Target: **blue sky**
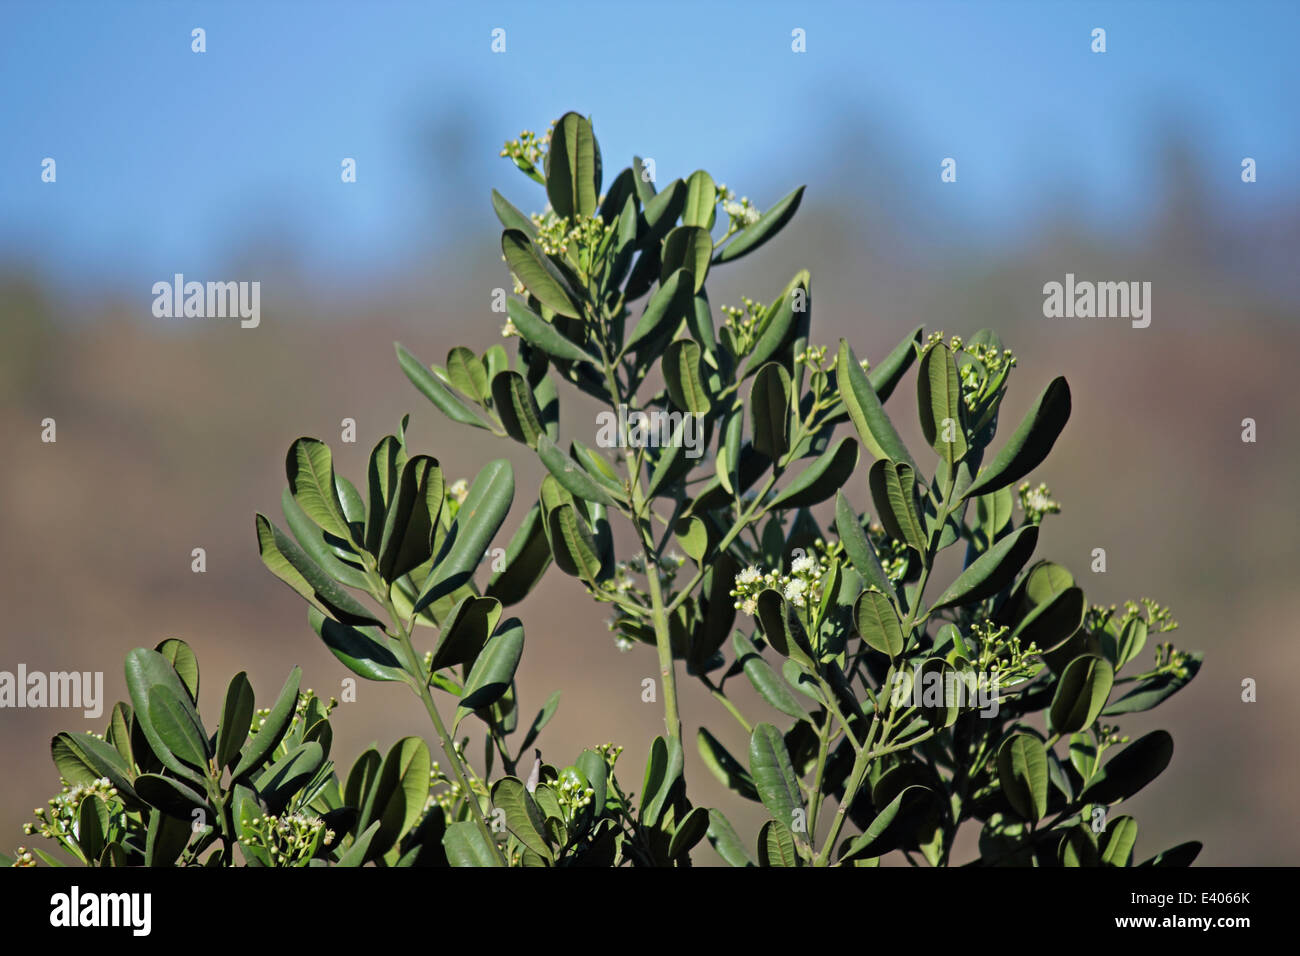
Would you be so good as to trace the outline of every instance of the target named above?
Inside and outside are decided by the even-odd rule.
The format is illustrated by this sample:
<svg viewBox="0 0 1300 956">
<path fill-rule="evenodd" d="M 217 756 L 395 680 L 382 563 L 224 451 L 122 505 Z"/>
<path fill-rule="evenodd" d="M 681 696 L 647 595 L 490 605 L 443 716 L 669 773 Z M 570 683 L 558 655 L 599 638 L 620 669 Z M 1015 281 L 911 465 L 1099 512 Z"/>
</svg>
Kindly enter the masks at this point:
<svg viewBox="0 0 1300 956">
<path fill-rule="evenodd" d="M 502 140 L 572 108 L 594 116 L 609 179 L 636 152 L 655 156 L 661 175 L 684 175 L 701 164 L 764 206 L 797 182 L 816 182 L 817 171 L 838 162 L 928 202 L 945 202 L 954 221 L 996 241 L 1062 198 L 1098 228 L 1129 228 L 1150 206 L 1160 160 L 1153 150 L 1165 123 L 1182 129 L 1214 179 L 1209 199 L 1265 205 L 1294 201 L 1300 131 L 1295 108 L 1300 5 L 1292 3 L 594 3 L 271 3 L 5 3 L 0 17 L 0 263 L 19 262 L 58 282 L 133 284 L 183 271 L 208 274 L 281 248 L 304 274 L 359 284 L 416 265 L 430 244 L 453 240 L 454 226 L 487 214 L 491 186 L 535 208 L 527 183 L 495 156 Z M 866 117 L 879 138 L 860 155 L 837 154 Z M 1260 183 L 1243 200 L 1235 170 L 1247 154 L 1258 160 Z M 960 191 L 937 193 L 939 160 L 958 158 Z M 40 182 L 40 162 L 49 155 L 58 163 L 55 185 Z M 341 158 L 357 159 L 358 183 L 340 183 Z M 1108 53 L 1090 52 L 1090 31 L 1106 28 Z M 206 29 L 207 53 L 190 52 L 191 28 Z M 807 54 L 790 52 L 793 28 L 806 30 Z M 506 29 L 506 54 L 491 53 L 491 30 Z"/>
</svg>

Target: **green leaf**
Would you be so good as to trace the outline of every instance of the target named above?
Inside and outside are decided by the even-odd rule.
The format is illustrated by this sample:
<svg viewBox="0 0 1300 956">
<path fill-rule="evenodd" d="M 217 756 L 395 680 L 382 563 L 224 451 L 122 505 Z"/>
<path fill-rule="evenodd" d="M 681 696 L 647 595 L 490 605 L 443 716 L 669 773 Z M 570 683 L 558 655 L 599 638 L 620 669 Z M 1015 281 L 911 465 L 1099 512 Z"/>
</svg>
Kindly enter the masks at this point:
<svg viewBox="0 0 1300 956">
<path fill-rule="evenodd" d="M 719 740 L 712 735 L 706 728 L 700 727 L 697 733 L 697 747 L 702 758 L 712 774 L 727 787 L 744 798 L 755 801 L 759 799 L 752 777 Z"/>
<path fill-rule="evenodd" d="M 1080 801 L 1102 804 L 1111 804 L 1131 797 L 1162 773 L 1172 759 L 1173 739 L 1166 731 L 1157 730 L 1137 740 L 1112 757 L 1091 780 L 1080 795 Z"/>
<path fill-rule="evenodd" d="M 207 813 L 211 812 L 206 799 L 199 791 L 176 779 L 158 774 L 141 774 L 136 778 L 135 785 L 138 796 L 151 806 L 170 816 L 188 821 L 191 817 L 192 811 L 198 809 Z"/>
<path fill-rule="evenodd" d="M 522 231 L 532 239 L 536 234 L 536 226 L 532 223 L 531 219 L 508 201 L 495 188 L 491 192 L 491 202 L 499 220 L 504 228 Z"/>
<path fill-rule="evenodd" d="M 522 781 L 512 776 L 506 776 L 492 785 L 491 794 L 493 806 L 505 812 L 505 826 L 526 847 L 549 861 L 553 859 L 553 854 L 543 834 L 544 826 L 544 817 Z"/>
<path fill-rule="evenodd" d="M 395 344 L 400 367 L 415 387 L 452 421 L 485 429 L 490 427 L 435 377 L 431 370 L 401 345 Z"/>
<path fill-rule="evenodd" d="M 386 681 L 399 681 L 405 679 L 405 672 L 388 637 L 376 628 L 358 628 L 343 624 L 326 617 L 314 608 L 308 608 L 308 624 L 333 654 L 353 672 L 369 680 Z"/>
<path fill-rule="evenodd" d="M 551 550 L 542 526 L 541 510 L 539 504 L 534 504 L 515 533 L 506 549 L 504 569 L 494 572 L 487 586 L 486 595 L 498 599 L 504 607 L 520 602 L 539 583 L 551 561 Z"/>
<path fill-rule="evenodd" d="M 324 749 L 318 741 L 309 741 L 295 748 L 290 752 L 279 758 L 264 770 L 255 780 L 255 789 L 266 803 L 271 814 L 279 814 L 287 806 L 291 798 L 313 778 L 325 761 Z"/>
<path fill-rule="evenodd" d="M 1164 867 L 1181 868 L 1188 867 L 1194 862 L 1204 845 L 1198 841 L 1189 841 L 1162 852 L 1139 865 L 1143 867 Z"/>
<path fill-rule="evenodd" d="M 711 402 L 701 372 L 701 350 L 698 344 L 690 339 L 680 339 L 670 344 L 663 357 L 662 366 L 667 390 L 675 406 L 685 412 L 704 415 L 711 410 Z"/>
<path fill-rule="evenodd" d="M 758 325 L 761 330 L 757 341 L 747 359 L 745 369 L 745 377 L 753 373 L 769 361 L 779 356 L 790 362 L 791 356 L 780 354 L 792 341 L 801 326 L 806 326 L 811 303 L 811 274 L 806 270 L 802 270 L 791 280 L 778 298 L 766 308 Z"/>
<path fill-rule="evenodd" d="M 1167 673 L 1142 681 L 1132 690 L 1108 705 L 1102 712 L 1101 716 L 1113 716 L 1130 713 L 1137 713 L 1151 709 L 1178 691 L 1193 679 L 1199 671 L 1203 658 L 1202 653 L 1186 653 L 1184 663 L 1185 677 L 1174 673 Z"/>
<path fill-rule="evenodd" d="M 500 602 L 493 598 L 468 595 L 458 602 L 442 623 L 440 637 L 429 667 L 431 672 L 447 667 L 461 664 L 472 665 L 485 645 L 500 619 L 502 608 Z"/>
<path fill-rule="evenodd" d="M 557 359 L 581 362 L 599 362 L 596 357 L 564 336 L 556 326 L 542 318 L 517 299 L 508 299 L 506 304 L 508 315 L 524 339 L 530 344 Z"/>
<path fill-rule="evenodd" d="M 874 856 L 890 848 L 884 845 L 886 835 L 891 826 L 898 817 L 904 802 L 910 803 L 927 792 L 927 788 L 917 785 L 909 785 L 900 790 L 876 815 L 863 832 L 845 844 L 839 855 L 839 863 L 846 863 Z"/>
<path fill-rule="evenodd" d="M 351 846 L 340 856 L 336 864 L 340 867 L 361 867 L 366 860 L 370 845 L 380 826 L 380 821 L 376 820 L 363 832 L 358 835 Z"/>
<path fill-rule="evenodd" d="M 1030 558 L 1037 543 L 1038 526 L 1026 525 L 1004 538 L 975 560 L 943 593 L 931 609 L 932 612 L 941 608 L 980 601 L 997 593 L 1013 581 L 1016 575 Z"/>
<path fill-rule="evenodd" d="M 499 373 L 492 380 L 492 391 L 494 406 L 508 435 L 531 448 L 535 448 L 540 435 L 544 434 L 541 413 L 531 388 L 525 378 L 517 371 L 507 370 Z"/>
<path fill-rule="evenodd" d="M 409 831 L 423 815 L 429 792 L 431 760 L 427 745 L 419 737 L 405 737 L 395 743 L 384 758 L 373 787 L 368 793 L 357 825 L 360 830 L 377 819 L 381 824 L 369 850 L 369 858 L 381 856 L 396 844 L 401 835 Z"/>
<path fill-rule="evenodd" d="M 326 531 L 345 541 L 351 541 L 353 537 L 338 496 L 331 451 L 325 443 L 313 438 L 298 438 L 291 446 L 286 459 L 286 469 L 290 489 L 294 499 L 304 513 Z"/>
<path fill-rule="evenodd" d="M 422 454 L 405 461 L 395 495 L 388 508 L 378 555 L 378 571 L 385 581 L 395 581 L 426 562 L 431 556 L 432 544 L 445 496 L 445 478 L 437 460 Z"/>
<path fill-rule="evenodd" d="M 1049 384 L 1033 405 L 1011 438 L 965 492 L 966 497 L 988 493 L 1018 481 L 1044 461 L 1069 418 L 1071 411 L 1071 397 L 1067 381 L 1059 376 Z"/>
<path fill-rule="evenodd" d="M 277 528 L 263 515 L 258 513 L 255 518 L 259 552 L 263 562 L 272 573 L 304 598 L 323 612 L 341 621 L 366 625 L 379 623 L 368 609 L 335 582 L 290 539 Z"/>
<path fill-rule="evenodd" d="M 110 824 L 108 808 L 100 798 L 92 793 L 82 797 L 78 810 L 77 843 L 87 861 L 96 861 L 103 851 L 105 844 L 105 835 Z"/>
<path fill-rule="evenodd" d="M 515 484 L 512 466 L 507 460 L 499 459 L 486 464 L 476 476 L 441 547 L 433 569 L 416 604 L 416 610 L 422 610 L 446 595 L 454 592 L 472 579 L 473 573 L 505 518 L 513 501 Z"/>
<path fill-rule="evenodd" d="M 836 491 L 835 527 L 841 543 L 853 567 L 860 573 L 867 584 L 883 592 L 889 592 L 893 589 L 880 563 L 874 548 L 862 527 L 856 512 L 841 491 Z"/>
<path fill-rule="evenodd" d="M 709 809 L 709 827 L 707 835 L 710 843 L 721 858 L 733 867 L 741 867 L 754 866 L 753 861 L 732 825 L 718 809 Z"/>
<path fill-rule="evenodd" d="M 890 599 L 882 592 L 867 590 L 858 597 L 854 610 L 854 619 L 858 632 L 869 646 L 893 659 L 902 653 L 904 646 L 904 637 L 899 619 Z"/>
<path fill-rule="evenodd" d="M 695 515 L 685 519 L 680 520 L 675 527 L 675 537 L 686 553 L 690 557 L 699 565 L 703 567 L 703 560 L 708 548 L 708 535 L 706 526 L 703 520 Z"/>
<path fill-rule="evenodd" d="M 540 435 L 537 440 L 536 449 L 539 457 L 548 470 L 563 487 L 576 497 L 608 507 L 616 507 L 616 501 L 604 488 L 585 472 L 583 468 L 545 435 Z"/>
<path fill-rule="evenodd" d="M 692 173 L 686 180 L 686 189 L 687 193 L 685 206 L 682 212 L 682 220 L 685 225 L 699 227 L 707 231 L 712 229 L 716 220 L 717 188 L 712 178 L 706 171 L 701 169 Z"/>
<path fill-rule="evenodd" d="M 770 362 L 760 369 L 755 379 L 750 398 L 753 433 L 753 448 L 775 462 L 789 450 L 789 431 L 791 411 L 791 382 L 789 374 L 779 363 Z"/>
<path fill-rule="evenodd" d="M 885 458 L 877 460 L 869 469 L 868 482 L 872 498 L 881 523 L 889 536 L 908 545 L 924 559 L 927 555 L 928 542 L 921 519 L 913 469 L 908 465 Z"/>
<path fill-rule="evenodd" d="M 918 380 L 918 405 L 922 430 L 926 440 L 940 457 L 951 466 L 964 457 L 968 449 L 965 433 L 965 413 L 960 380 L 954 356 L 945 344 L 939 343 L 928 348 L 922 357 Z"/>
<path fill-rule="evenodd" d="M 552 550 L 557 566 L 565 573 L 594 584 L 602 576 L 603 566 L 595 538 L 573 504 L 564 503 L 552 510 L 547 516 Z"/>
<path fill-rule="evenodd" d="M 781 655 L 812 666 L 812 647 L 803 626 L 793 608 L 780 592 L 772 588 L 766 588 L 759 595 L 757 601 L 757 617 L 767 642 Z"/>
<path fill-rule="evenodd" d="M 768 704 L 782 713 L 795 718 L 802 718 L 808 715 L 785 683 L 762 657 L 756 654 L 749 654 L 743 660 L 742 665 L 744 673 L 754 687 Z"/>
<path fill-rule="evenodd" d="M 890 459 L 907 465 L 914 473 L 916 467 L 904 443 L 897 433 L 871 383 L 846 340 L 841 339 L 836 361 L 836 376 L 839 393 L 850 419 L 862 442 L 876 459 Z"/>
<path fill-rule="evenodd" d="M 1014 810 L 1027 821 L 1035 823 L 1046 814 L 1048 794 L 1048 766 L 1046 753 L 1042 743 L 1030 735 L 1017 733 L 1007 738 L 999 749 L 997 759 L 999 781 L 1004 794 Z"/>
<path fill-rule="evenodd" d="M 170 664 L 180 678 L 185 687 L 189 701 L 197 706 L 200 681 L 199 668 L 197 658 L 193 651 L 183 640 L 170 638 L 159 643 L 155 648 Z"/>
<path fill-rule="evenodd" d="M 799 863 L 794 837 L 789 827 L 778 820 L 769 820 L 764 823 L 760 830 L 758 838 L 759 867 L 797 867 Z"/>
<path fill-rule="evenodd" d="M 295 665 L 286 681 L 276 702 L 256 733 L 243 748 L 241 757 L 231 775 L 232 779 L 238 779 L 261 765 L 277 746 L 287 730 L 296 707 L 301 679 L 301 668 Z"/>
<path fill-rule="evenodd" d="M 1114 672 L 1110 663 L 1099 656 L 1087 655 L 1076 658 L 1070 663 L 1060 677 L 1050 710 L 1050 725 L 1052 730 L 1063 735 L 1081 731 L 1091 726 L 1100 713 L 1113 686 Z"/>
<path fill-rule="evenodd" d="M 217 735 L 215 754 L 218 767 L 225 768 L 232 765 L 247 737 L 255 709 L 254 693 L 245 672 L 241 671 L 232 678 L 227 688 Z"/>
<path fill-rule="evenodd" d="M 513 680 L 521 657 L 524 639 L 523 625 L 515 617 L 502 622 L 497 633 L 489 638 L 468 675 L 454 721 L 453 733 L 463 719 L 471 713 L 488 707 L 506 693 Z"/>
<path fill-rule="evenodd" d="M 705 837 L 710 825 L 709 811 L 703 807 L 695 807 L 679 823 L 669 843 L 668 855 L 670 859 L 678 859 L 685 856 Z"/>
<path fill-rule="evenodd" d="M 524 233 L 517 230 L 506 230 L 502 237 L 502 250 L 511 271 L 528 291 L 544 306 L 557 314 L 573 318 L 580 318 L 581 312 L 576 300 L 576 296 L 561 272 L 536 246 Z"/>
<path fill-rule="evenodd" d="M 125 665 L 126 681 L 137 721 L 150 747 L 165 767 L 186 778 L 202 784 L 202 778 L 173 752 L 152 719 L 150 709 L 151 689 L 162 686 L 171 692 L 175 705 L 185 712 L 185 718 L 199 725 L 198 716 L 189 700 L 187 692 L 170 663 L 160 653 L 137 647 L 127 654 Z"/>
<path fill-rule="evenodd" d="M 1094 867 L 1100 864 L 1094 836 L 1090 828 L 1082 822 L 1065 831 L 1057 846 L 1057 858 L 1062 866 L 1071 868 L 1084 867 Z"/>
<path fill-rule="evenodd" d="M 161 684 L 154 684 L 148 688 L 148 721 L 170 753 L 201 772 L 205 771 L 208 757 L 206 736 L 188 699 L 182 701 L 171 687 Z"/>
<path fill-rule="evenodd" d="M 447 375 L 455 389 L 482 405 L 490 397 L 489 380 L 483 364 L 471 349 L 461 346 L 453 348 L 448 354 L 446 364 Z M 512 305 L 521 311 L 533 314 L 515 299 L 507 300 L 507 309 L 513 319 Z M 543 322 L 539 317 L 534 316 L 538 322 Z"/>
<path fill-rule="evenodd" d="M 679 269 L 660 282 L 659 286 L 649 300 L 642 315 L 622 348 L 625 353 L 640 343 L 652 340 L 660 334 L 669 335 L 673 333 L 693 305 L 694 276 L 688 269 Z"/>
<path fill-rule="evenodd" d="M 657 736 L 652 744 L 643 782 L 641 816 L 641 823 L 648 828 L 657 826 L 682 774 L 684 763 L 680 742 L 675 738 L 666 740 L 661 736 Z"/>
<path fill-rule="evenodd" d="M 762 214 L 756 222 L 738 231 L 730 241 L 714 257 L 713 261 L 718 264 L 733 261 L 757 249 L 778 233 L 789 221 L 798 209 L 805 187 L 800 186 Z"/>
<path fill-rule="evenodd" d="M 312 562 L 329 578 L 353 588 L 364 589 L 368 587 L 368 580 L 364 571 L 343 559 L 339 553 L 345 549 L 332 543 L 340 540 L 325 532 L 303 512 L 294 499 L 290 490 L 287 486 L 282 492 L 281 501 L 283 513 L 292 535 Z M 380 510 L 378 516 L 381 521 L 384 513 Z"/>
<path fill-rule="evenodd" d="M 62 732 L 51 740 L 51 755 L 60 775 L 74 786 L 90 784 L 102 778 L 108 778 L 130 810 L 138 808 L 141 803 L 133 789 L 132 772 L 116 749 L 105 741 L 90 734 Z"/>
<path fill-rule="evenodd" d="M 364 547 L 372 554 L 379 553 L 388 510 L 398 484 L 406 458 L 398 439 L 389 434 L 379 441 L 372 451 L 368 464 L 368 484 L 369 504 Z M 288 518 L 292 529 L 293 521 Z"/>
<path fill-rule="evenodd" d="M 1146 644 L 1149 629 L 1146 621 L 1140 617 L 1136 617 L 1126 622 L 1122 629 L 1116 648 L 1115 669 L 1120 669 L 1127 663 L 1136 658 Z"/>
<path fill-rule="evenodd" d="M 846 483 L 856 468 L 859 458 L 859 446 L 852 437 L 844 437 L 832 448 L 826 451 L 798 474 L 789 484 L 779 491 L 768 506 L 769 510 L 811 507 L 829 498 Z"/>
<path fill-rule="evenodd" d="M 449 825 L 441 840 L 450 865 L 454 867 L 492 867 L 501 865 L 496 854 L 478 827 L 477 823 L 469 820 Z"/>
<path fill-rule="evenodd" d="M 660 279 L 661 283 L 679 269 L 687 269 L 694 279 L 692 293 L 698 293 L 704 285 L 708 274 L 713 247 L 708 229 L 690 225 L 684 225 L 672 229 L 665 237 L 662 250 Z"/>
<path fill-rule="evenodd" d="M 602 166 L 599 148 L 590 120 L 575 112 L 568 112 L 558 120 L 553 130 L 544 163 L 547 195 L 553 209 L 560 218 L 583 218 L 592 216 L 597 210 L 602 178 Z"/>
<path fill-rule="evenodd" d="M 793 830 L 796 810 L 802 810 L 802 797 L 797 777 L 782 734 L 776 727 L 767 723 L 758 723 L 751 734 L 749 758 L 751 775 L 762 803 L 774 820 Z"/>
<path fill-rule="evenodd" d="M 1123 815 L 1108 821 L 1102 841 L 1100 861 L 1104 866 L 1125 867 L 1130 865 L 1138 831 L 1137 821 L 1131 816 Z"/>
</svg>

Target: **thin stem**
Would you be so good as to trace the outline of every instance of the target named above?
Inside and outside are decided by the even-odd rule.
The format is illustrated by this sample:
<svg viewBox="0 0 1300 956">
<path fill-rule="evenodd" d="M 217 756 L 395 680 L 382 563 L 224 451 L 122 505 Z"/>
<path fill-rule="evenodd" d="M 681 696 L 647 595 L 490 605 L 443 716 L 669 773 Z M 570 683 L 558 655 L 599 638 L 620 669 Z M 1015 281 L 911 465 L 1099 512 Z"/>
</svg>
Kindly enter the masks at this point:
<svg viewBox="0 0 1300 956">
<path fill-rule="evenodd" d="M 479 830 L 501 865 L 508 866 L 507 862 L 490 830 L 464 768 L 462 755 L 457 751 L 434 702 L 427 680 L 418 679 L 423 669 L 411 641 L 410 636 L 381 581 L 376 589 L 387 612 L 397 628 L 400 645 L 407 660 L 407 672 L 412 679 L 411 684 L 423 702 L 437 734 L 443 751 L 452 767 Z"/>
</svg>

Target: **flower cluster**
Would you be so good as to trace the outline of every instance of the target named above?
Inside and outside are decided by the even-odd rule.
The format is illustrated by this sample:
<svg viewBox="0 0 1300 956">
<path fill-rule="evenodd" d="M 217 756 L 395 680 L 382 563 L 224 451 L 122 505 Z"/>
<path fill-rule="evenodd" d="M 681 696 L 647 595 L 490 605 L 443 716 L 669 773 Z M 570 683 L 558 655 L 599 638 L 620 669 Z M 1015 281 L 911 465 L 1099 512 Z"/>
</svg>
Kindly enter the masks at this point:
<svg viewBox="0 0 1300 956">
<path fill-rule="evenodd" d="M 76 839 L 81 804 L 86 799 L 102 799 L 112 816 L 123 811 L 117 790 L 107 778 L 100 778 L 87 784 L 72 786 L 65 781 L 60 793 L 47 802 L 47 808 L 36 808 L 33 812 L 37 822 L 24 824 L 23 831 L 25 835 L 35 835 L 64 842 L 69 838 Z"/>
<path fill-rule="evenodd" d="M 625 561 L 616 561 L 612 577 L 601 586 L 621 603 L 615 603 L 613 616 L 606 622 L 609 630 L 615 633 L 615 643 L 620 651 L 629 651 L 635 643 L 628 637 L 626 631 L 629 625 L 636 626 L 635 612 L 629 612 L 622 603 L 629 603 L 638 608 L 650 609 L 651 603 L 648 594 L 641 586 L 636 577 L 646 575 L 646 563 L 643 555 L 637 555 Z M 670 590 L 686 560 L 685 556 L 671 550 L 657 558 L 656 564 L 661 587 L 666 591 Z"/>
<path fill-rule="evenodd" d="M 735 608 L 752 617 L 756 613 L 758 596 L 766 589 L 776 589 L 794 607 L 802 609 L 819 604 L 823 585 L 830 570 L 829 552 L 825 542 L 819 539 L 814 543 L 815 554 L 801 554 L 792 562 L 789 574 L 782 575 L 776 570 L 764 572 L 752 565 L 744 569 L 736 576 L 734 588 L 728 593 L 735 598 Z"/>
<path fill-rule="evenodd" d="M 517 139 L 508 141 L 504 145 L 499 155 L 504 158 L 509 158 L 522 171 L 531 176 L 540 175 L 536 168 L 541 164 L 545 148 L 549 146 L 552 135 L 550 129 L 540 140 L 533 131 L 523 129 Z"/>
<path fill-rule="evenodd" d="M 1120 633 L 1127 624 L 1134 620 L 1144 617 L 1150 631 L 1157 633 L 1165 633 L 1176 629 L 1180 626 L 1172 619 L 1171 610 L 1144 596 L 1139 602 L 1125 601 L 1123 613 L 1114 624 L 1115 633 Z M 1085 625 L 1089 631 L 1096 633 L 1106 629 L 1117 612 L 1117 608 L 1114 604 L 1107 607 L 1093 605 L 1089 607 Z"/>
<path fill-rule="evenodd" d="M 725 316 L 723 327 L 737 357 L 747 354 L 756 344 L 765 307 L 760 303 L 747 297 L 741 296 L 742 307 L 721 305 L 720 310 Z"/>
<path fill-rule="evenodd" d="M 241 842 L 267 850 L 274 866 L 291 867 L 304 865 L 314 856 L 321 845 L 328 846 L 334 841 L 335 833 L 332 829 L 327 829 L 322 819 L 297 813 L 280 816 L 270 815 L 253 819 L 246 824 Z"/>
<path fill-rule="evenodd" d="M 1041 662 L 1037 659 L 1042 652 L 1033 642 L 1023 646 L 1018 637 L 1011 634 L 1009 627 L 996 625 L 987 619 L 971 626 L 969 636 L 978 648 L 977 668 L 986 672 L 1002 686 L 1011 686 L 1032 677 L 1041 670 Z"/>
<path fill-rule="evenodd" d="M 739 201 L 735 200 L 734 192 L 728 189 L 725 184 L 716 184 L 717 200 L 722 203 L 723 210 L 729 218 L 729 234 L 754 223 L 760 218 L 760 214 L 747 197 L 742 196 Z"/>
<path fill-rule="evenodd" d="M 582 254 L 597 248 L 611 229 L 599 212 L 574 219 L 561 218 L 548 208 L 544 213 L 530 216 L 537 229 L 536 241 L 545 255 L 567 256 L 571 246 L 579 253 L 579 260 L 584 259 Z M 586 268 L 585 262 L 579 262 L 580 267 Z"/>
<path fill-rule="evenodd" d="M 1061 510 L 1061 504 L 1052 498 L 1050 490 L 1046 484 L 1040 483 L 1037 487 L 1033 487 L 1027 482 L 1023 482 L 1017 489 L 1020 507 L 1025 514 L 1027 523 L 1039 525 L 1047 514 L 1059 514 Z"/>
</svg>

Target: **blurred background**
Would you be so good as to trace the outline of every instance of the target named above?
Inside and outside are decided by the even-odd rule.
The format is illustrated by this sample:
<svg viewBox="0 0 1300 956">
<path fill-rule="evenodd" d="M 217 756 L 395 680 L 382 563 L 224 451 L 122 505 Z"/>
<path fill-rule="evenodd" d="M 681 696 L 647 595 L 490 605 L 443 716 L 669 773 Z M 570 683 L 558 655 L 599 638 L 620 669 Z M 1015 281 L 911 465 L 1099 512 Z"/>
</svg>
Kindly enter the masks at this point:
<svg viewBox="0 0 1300 956">
<path fill-rule="evenodd" d="M 1036 472 L 1065 508 L 1047 521 L 1039 553 L 1070 566 L 1096 604 L 1150 596 L 1174 609 L 1177 646 L 1207 653 L 1200 677 L 1165 706 L 1123 722 L 1131 735 L 1166 726 L 1177 742 L 1171 768 L 1135 800 L 1139 860 L 1189 838 L 1205 842 L 1201 864 L 1295 864 L 1300 711 L 1295 474 L 1299 461 L 1294 368 L 1300 337 L 1297 75 L 1298 8 L 1292 3 L 1054 3 L 652 4 L 208 3 L 6 4 L 0 15 L 0 494 L 0 669 L 104 671 L 106 716 L 93 722 L 69 710 L 0 711 L 0 847 L 24 842 L 19 827 L 59 786 L 47 745 L 57 730 L 103 730 L 112 702 L 125 696 L 121 659 L 129 648 L 181 636 L 199 653 L 203 710 L 214 714 L 229 675 L 245 668 L 264 705 L 296 662 L 318 693 L 337 695 L 346 672 L 307 629 L 303 604 L 259 563 L 252 514 L 278 515 L 287 445 L 305 433 L 332 443 L 341 473 L 361 476 L 371 445 L 412 411 L 411 444 L 442 459 L 450 481 L 501 455 L 517 461 L 519 489 L 503 546 L 541 480 L 527 453 L 444 421 L 397 370 L 393 340 L 438 363 L 456 343 L 481 351 L 501 338 L 491 290 L 510 286 L 488 193 L 494 186 L 527 212 L 544 206 L 543 192 L 497 155 L 503 141 L 575 109 L 593 117 L 608 181 L 637 154 L 655 159 L 660 183 L 702 167 L 763 210 L 801 182 L 809 186 L 800 213 L 777 241 L 710 279 L 714 305 L 773 299 L 799 267 L 815 276 L 814 341 L 850 337 L 859 355 L 877 360 L 916 323 L 964 336 L 991 325 L 1020 356 L 1003 420 L 1015 422 L 1052 376 L 1069 377 L 1075 414 L 1049 461 Z M 655 673 L 653 649 L 620 652 L 578 583 L 555 570 L 519 610 L 529 630 L 519 689 L 528 716 L 557 688 L 563 701 L 540 746 L 558 764 L 607 739 L 626 745 L 622 775 L 636 789 L 650 740 L 663 730 L 662 705 L 641 703 L 640 680 Z M 1042 285 L 1066 277 L 1152 283 L 1152 324 L 1135 330 L 1123 319 L 1044 319 Z M 393 688 L 361 682 L 359 699 L 335 713 L 335 760 L 346 769 L 362 747 L 426 727 L 419 703 Z M 152 317 L 153 282 L 187 279 L 261 281 L 261 323 Z M 716 702 L 683 677 L 686 734 L 705 724 L 737 753 L 745 746 Z M 756 830 L 690 749 L 687 770 L 696 803 L 725 806 L 748 839 Z M 888 405 L 908 441 L 919 440 L 912 375 Z M 562 421 L 565 440 L 595 425 L 581 402 Z M 1107 574 L 1087 572 L 1095 547 L 1107 549 Z M 357 444 L 340 443 L 341 419 L 357 420 Z M 1241 702 L 1242 679 L 1258 681 L 1258 703 Z M 207 573 L 190 571 L 194 547 L 207 549 Z M 57 420 L 57 444 L 41 443 L 44 418 Z M 956 159 L 957 182 L 940 182 L 943 159 Z M 340 182 L 343 159 L 356 160 L 356 183 Z M 1257 421 L 1258 442 L 1240 440 L 1246 417 Z M 206 31 L 206 53 L 191 52 L 193 28 Z M 1243 158 L 1256 160 L 1257 182 L 1242 182 Z M 792 53 L 792 30 L 805 30 L 806 53 Z M 56 182 L 41 181 L 44 158 L 56 160 Z M 1106 30 L 1106 53 L 1091 52 L 1096 27 Z M 851 495 L 865 507 L 865 472 Z"/>
</svg>

